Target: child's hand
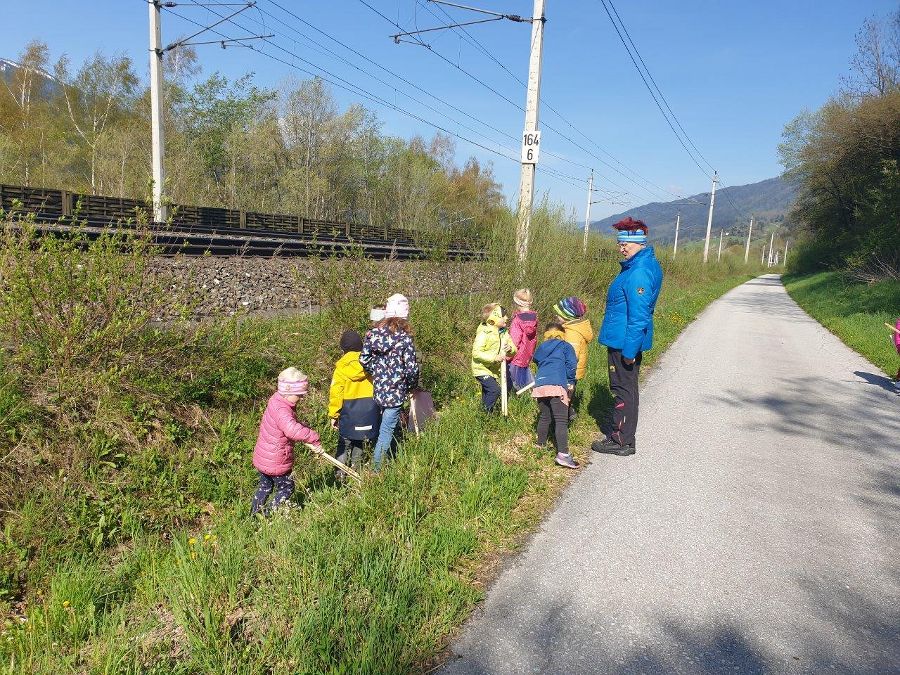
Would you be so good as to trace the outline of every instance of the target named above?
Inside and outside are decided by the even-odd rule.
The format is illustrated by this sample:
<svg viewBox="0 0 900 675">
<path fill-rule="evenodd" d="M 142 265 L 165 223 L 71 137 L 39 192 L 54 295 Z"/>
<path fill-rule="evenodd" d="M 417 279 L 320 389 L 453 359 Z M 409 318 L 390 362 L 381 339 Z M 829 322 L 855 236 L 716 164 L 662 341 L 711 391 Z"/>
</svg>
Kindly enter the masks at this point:
<svg viewBox="0 0 900 675">
<path fill-rule="evenodd" d="M 506 360 L 506 356 L 505 353 L 501 353 L 494 357 L 494 361 L 497 362 L 502 362 Z"/>
<path fill-rule="evenodd" d="M 330 424 L 331 428 L 336 430 L 338 427 L 338 418 L 331 418 L 330 420 Z"/>
<path fill-rule="evenodd" d="M 321 444 L 307 444 L 307 446 L 313 453 L 318 454 L 322 454 L 324 453 L 324 449 L 322 448 Z"/>
</svg>

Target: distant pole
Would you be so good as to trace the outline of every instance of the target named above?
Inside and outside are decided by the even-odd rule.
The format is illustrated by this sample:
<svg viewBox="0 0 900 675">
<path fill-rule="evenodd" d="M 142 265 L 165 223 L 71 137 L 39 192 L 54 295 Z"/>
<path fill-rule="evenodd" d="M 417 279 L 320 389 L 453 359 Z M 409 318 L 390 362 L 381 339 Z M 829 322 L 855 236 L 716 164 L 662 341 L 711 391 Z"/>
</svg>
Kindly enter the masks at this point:
<svg viewBox="0 0 900 675">
<path fill-rule="evenodd" d="M 748 263 L 750 244 L 752 232 L 753 224 L 753 218 L 751 217 L 745 249 L 745 257 L 744 261 L 745 265 Z"/>
<path fill-rule="evenodd" d="M 717 263 L 720 262 L 722 249 L 723 238 L 724 230 L 720 230 L 720 238 L 717 257 Z"/>
<path fill-rule="evenodd" d="M 162 77 L 162 61 L 163 53 L 160 22 L 161 6 L 160 0 L 148 1 L 149 16 L 151 113 L 153 200 L 154 218 L 155 222 L 164 222 L 167 217 L 167 210 L 163 200 L 164 176 L 164 167 L 163 163 L 164 153 Z"/>
<path fill-rule="evenodd" d="M 675 240 L 674 244 L 673 253 L 673 260 L 676 258 L 677 254 L 678 241 L 680 221 L 680 213 L 678 213 L 676 219 Z"/>
<path fill-rule="evenodd" d="M 784 254 L 782 263 L 786 268 L 787 258 L 788 248 L 789 242 L 787 241 L 786 240 L 785 245 Z"/>
<path fill-rule="evenodd" d="M 715 195 L 717 183 L 718 183 L 717 172 L 714 172 L 708 215 L 708 221 L 705 240 L 703 261 L 705 265 L 708 261 L 708 256 L 710 241 L 714 207 Z"/>
<path fill-rule="evenodd" d="M 587 254 L 587 249 L 590 221 L 590 215 L 593 192 L 593 171 L 592 169 L 589 179 L 587 198 L 587 202 L 585 218 L 583 248 L 583 253 Z"/>
<path fill-rule="evenodd" d="M 765 265 L 766 255 L 766 246 L 764 242 L 762 249 L 761 260 L 761 265 Z"/>
<path fill-rule="evenodd" d="M 773 255 L 774 247 L 774 237 L 775 231 L 773 230 L 771 237 L 769 246 L 768 263 L 768 267 L 772 267 L 774 259 Z"/>
<path fill-rule="evenodd" d="M 535 135 L 538 129 L 543 37 L 545 18 L 545 0 L 534 0 L 534 8 L 532 16 L 532 33 L 525 115 L 524 138 Z M 518 211 L 518 223 L 516 235 L 516 245 L 519 261 L 524 262 L 527 257 L 530 223 L 533 203 L 536 163 L 527 161 L 523 139 L 523 155 L 522 159 Z"/>
</svg>

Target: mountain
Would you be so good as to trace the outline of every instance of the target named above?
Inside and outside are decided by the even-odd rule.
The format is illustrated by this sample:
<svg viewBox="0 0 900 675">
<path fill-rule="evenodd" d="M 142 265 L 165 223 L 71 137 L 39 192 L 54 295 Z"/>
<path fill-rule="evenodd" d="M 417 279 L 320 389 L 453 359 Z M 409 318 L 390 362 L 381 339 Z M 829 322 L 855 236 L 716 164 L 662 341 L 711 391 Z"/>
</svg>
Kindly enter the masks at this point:
<svg viewBox="0 0 900 675">
<path fill-rule="evenodd" d="M 782 223 L 796 196 L 796 188 L 779 176 L 756 183 L 717 189 L 712 229 L 715 236 L 722 229 L 735 234 L 746 233 L 750 216 L 754 216 L 754 227 Z M 644 221 L 649 226 L 651 242 L 668 243 L 673 242 L 677 213 L 681 214 L 679 241 L 699 240 L 705 237 L 708 214 L 709 193 L 701 193 L 686 199 L 663 203 L 653 202 L 591 223 L 592 230 L 607 234 L 611 233 L 611 225 L 628 215 Z"/>
<path fill-rule="evenodd" d="M 42 70 L 35 70 L 40 86 L 37 92 L 40 97 L 49 99 L 60 93 L 61 89 L 59 81 L 52 75 Z M 19 74 L 23 72 L 23 66 L 14 61 L 0 57 L 0 81 L 4 82 L 7 86 L 12 85 Z"/>
</svg>

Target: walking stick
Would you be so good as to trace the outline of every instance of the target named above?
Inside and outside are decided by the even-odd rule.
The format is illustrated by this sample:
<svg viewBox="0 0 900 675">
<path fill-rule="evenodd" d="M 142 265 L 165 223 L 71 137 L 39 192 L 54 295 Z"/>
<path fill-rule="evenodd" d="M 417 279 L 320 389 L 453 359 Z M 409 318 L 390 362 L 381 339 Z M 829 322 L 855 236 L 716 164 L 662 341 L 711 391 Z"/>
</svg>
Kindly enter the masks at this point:
<svg viewBox="0 0 900 675">
<path fill-rule="evenodd" d="M 505 358 L 501 363 L 500 379 L 501 393 L 501 412 L 503 416 L 508 416 L 508 402 L 507 379 L 507 364 Z"/>
<path fill-rule="evenodd" d="M 528 391 L 534 387 L 535 386 L 535 382 L 533 380 L 532 382 L 526 385 L 522 388 L 516 391 L 516 395 L 520 395 Z"/>
<path fill-rule="evenodd" d="M 886 326 L 895 332 L 895 333 L 900 334 L 900 330 L 899 330 L 894 326 L 886 322 L 883 324 Z"/>
<path fill-rule="evenodd" d="M 352 478 L 361 482 L 361 478 L 359 474 L 351 468 L 341 462 L 327 453 L 323 450 L 319 449 L 319 446 L 315 446 L 311 444 L 304 444 L 315 453 Z"/>
</svg>

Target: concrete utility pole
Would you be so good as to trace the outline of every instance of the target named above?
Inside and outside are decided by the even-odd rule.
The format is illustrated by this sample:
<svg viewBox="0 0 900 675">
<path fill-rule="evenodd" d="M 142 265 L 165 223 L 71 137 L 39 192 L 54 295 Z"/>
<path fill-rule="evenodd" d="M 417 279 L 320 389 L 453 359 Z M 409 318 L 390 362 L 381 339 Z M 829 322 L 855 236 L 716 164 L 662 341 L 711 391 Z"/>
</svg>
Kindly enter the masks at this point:
<svg viewBox="0 0 900 675">
<path fill-rule="evenodd" d="M 717 263 L 720 262 L 722 249 L 723 239 L 724 230 L 720 230 L 720 238 L 717 257 Z"/>
<path fill-rule="evenodd" d="M 766 258 L 766 247 L 765 242 L 762 248 L 761 261 L 761 265 L 765 264 Z"/>
<path fill-rule="evenodd" d="M 534 8 L 532 16 L 532 35 L 525 117 L 518 212 L 518 222 L 516 236 L 516 247 L 520 263 L 527 258 L 530 223 L 534 192 L 534 182 L 537 156 L 527 156 L 527 147 L 538 131 L 540 90 L 544 25 L 545 21 L 545 0 L 534 0 Z"/>
<path fill-rule="evenodd" d="M 744 261 L 745 265 L 748 263 L 749 251 L 753 225 L 753 219 L 751 216 L 750 223 L 745 250 L 745 257 Z"/>
<path fill-rule="evenodd" d="M 786 240 L 785 245 L 783 260 L 782 264 L 786 267 L 787 260 L 788 246 L 789 242 L 787 241 Z"/>
<path fill-rule="evenodd" d="M 714 206 L 716 187 L 718 182 L 717 173 L 714 171 L 708 216 L 708 221 L 705 240 L 703 261 L 705 265 L 708 260 L 708 255 L 709 249 Z"/>
<path fill-rule="evenodd" d="M 774 259 L 773 255 L 774 247 L 774 236 L 775 232 L 773 229 L 771 236 L 769 247 L 768 262 L 768 267 L 772 267 Z"/>
<path fill-rule="evenodd" d="M 167 217 L 167 209 L 163 201 L 164 173 L 163 161 L 164 151 L 163 119 L 162 110 L 163 101 L 162 88 L 162 63 L 163 53 L 160 24 L 161 4 L 160 0 L 148 1 L 149 19 L 151 110 L 153 199 L 154 221 L 163 223 Z"/>
<path fill-rule="evenodd" d="M 585 219 L 583 248 L 583 253 L 587 254 L 587 249 L 590 221 L 590 214 L 592 202 L 593 190 L 593 171 L 592 169 L 589 179 Z"/>
<path fill-rule="evenodd" d="M 673 261 L 677 255 L 678 239 L 679 234 L 680 218 L 680 213 L 678 213 L 676 219 L 675 240 L 673 250 Z"/>
</svg>

